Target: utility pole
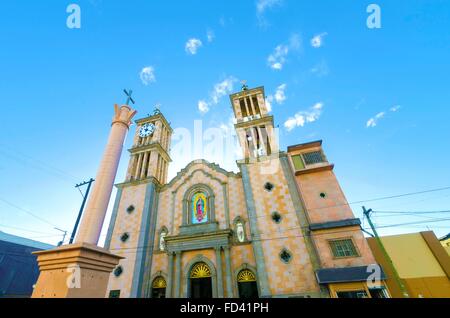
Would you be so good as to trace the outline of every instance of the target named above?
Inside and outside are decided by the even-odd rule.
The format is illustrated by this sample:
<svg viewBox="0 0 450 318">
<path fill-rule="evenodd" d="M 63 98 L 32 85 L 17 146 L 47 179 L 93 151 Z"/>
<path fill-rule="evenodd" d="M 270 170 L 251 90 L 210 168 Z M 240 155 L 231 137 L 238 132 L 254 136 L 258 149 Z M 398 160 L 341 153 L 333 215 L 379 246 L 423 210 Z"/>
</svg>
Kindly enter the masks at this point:
<svg viewBox="0 0 450 318">
<path fill-rule="evenodd" d="M 91 186 L 91 185 L 95 180 L 91 178 L 89 181 L 78 184 L 74 187 L 79 189 L 81 186 L 88 185 L 86 192 L 84 195 L 82 193 L 83 199 L 82 204 L 78 214 L 78 216 L 73 230 L 69 241 L 69 244 L 72 244 L 76 234 L 77 230 L 86 202 Z"/>
<path fill-rule="evenodd" d="M 405 298 L 409 298 L 410 297 L 408 292 L 397 271 L 392 260 L 388 254 L 380 238 L 370 217 L 370 213 L 374 211 L 371 209 L 367 210 L 365 209 L 367 208 L 363 207 L 363 212 L 366 217 L 371 228 L 374 234 L 374 237 L 381 251 L 388 262 L 391 268 L 394 275 L 394 278 L 397 282 L 399 286 L 401 291 Z"/>
<path fill-rule="evenodd" d="M 63 245 L 65 240 L 66 234 L 67 236 L 67 231 L 60 229 L 55 227 L 54 229 L 59 231 L 63 233 L 64 233 L 63 236 L 62 242 L 61 240 L 58 244 L 58 246 L 59 246 Z"/>
</svg>

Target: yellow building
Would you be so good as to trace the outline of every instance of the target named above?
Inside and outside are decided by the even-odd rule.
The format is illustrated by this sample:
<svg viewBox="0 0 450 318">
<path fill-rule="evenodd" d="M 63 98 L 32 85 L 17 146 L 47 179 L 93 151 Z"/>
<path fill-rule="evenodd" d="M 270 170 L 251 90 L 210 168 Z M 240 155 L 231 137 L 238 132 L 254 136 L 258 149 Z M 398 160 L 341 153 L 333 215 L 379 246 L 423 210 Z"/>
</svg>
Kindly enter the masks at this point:
<svg viewBox="0 0 450 318">
<path fill-rule="evenodd" d="M 422 232 L 418 233 L 381 237 L 381 240 L 398 273 L 406 288 L 410 297 L 415 298 L 450 298 L 450 258 L 433 232 Z M 402 298 L 402 293 L 398 284 L 394 278 L 392 267 L 382 252 L 374 238 L 367 238 L 368 242 L 377 262 L 382 265 L 388 277 L 386 283 L 391 293 L 391 296 L 395 298 Z"/>
</svg>

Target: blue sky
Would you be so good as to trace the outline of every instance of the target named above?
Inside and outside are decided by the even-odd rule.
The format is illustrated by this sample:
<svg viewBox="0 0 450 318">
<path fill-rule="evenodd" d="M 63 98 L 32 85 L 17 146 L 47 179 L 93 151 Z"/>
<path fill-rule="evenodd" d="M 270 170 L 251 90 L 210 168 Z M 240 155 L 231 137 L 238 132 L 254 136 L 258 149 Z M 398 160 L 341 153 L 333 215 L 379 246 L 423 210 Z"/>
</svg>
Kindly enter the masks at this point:
<svg viewBox="0 0 450 318">
<path fill-rule="evenodd" d="M 205 1 L 109 1 L 73 1 L 81 7 L 81 29 L 69 29 L 66 25 L 68 1 L 5 1 L 0 12 L 0 91 L 2 98 L 0 136 L 0 230 L 52 243 L 61 239 L 54 226 L 71 231 L 82 198 L 73 185 L 94 176 L 107 138 L 114 103 L 124 103 L 123 87 L 133 89 L 139 118 L 145 116 L 158 104 L 174 128 L 193 130 L 195 120 L 202 120 L 203 127 L 230 127 L 231 108 L 227 95 L 240 89 L 240 80 L 247 80 L 249 87 L 264 85 L 280 135 L 281 147 L 319 139 L 324 139 L 324 149 L 350 202 L 450 186 L 449 143 L 450 6 L 448 1 L 409 0 L 405 1 L 299 1 L 295 0 Z M 365 204 L 375 210 L 392 211 L 433 211 L 450 209 L 450 189 L 414 196 Z M 440 237 L 449 231 L 450 221 L 380 229 L 382 235 L 433 229 Z M 450 214 L 433 214 L 426 217 L 375 217 L 376 225 L 386 225 L 444 218 Z M 375 2 L 381 9 L 382 29 L 367 29 L 367 5 Z M 192 159 L 176 156 L 170 170 L 171 177 Z M 231 152 L 226 158 L 206 158 L 236 171 Z M 129 154 L 124 150 L 116 182 L 123 181 Z M 361 204 L 352 205 L 356 216 L 361 217 Z M 32 218 L 24 209 L 43 219 Z M 130 134 L 125 147 L 130 147 Z"/>
</svg>

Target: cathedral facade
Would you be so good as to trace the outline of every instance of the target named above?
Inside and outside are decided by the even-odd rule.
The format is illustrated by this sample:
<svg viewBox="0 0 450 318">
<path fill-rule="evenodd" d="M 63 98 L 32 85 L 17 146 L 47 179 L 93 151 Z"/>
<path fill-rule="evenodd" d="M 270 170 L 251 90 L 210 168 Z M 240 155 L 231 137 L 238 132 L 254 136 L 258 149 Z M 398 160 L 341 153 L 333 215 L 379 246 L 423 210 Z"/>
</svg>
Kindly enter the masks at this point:
<svg viewBox="0 0 450 318">
<path fill-rule="evenodd" d="M 230 172 L 204 160 L 194 160 L 169 181 L 167 175 L 171 159 L 169 153 L 172 130 L 166 118 L 159 111 L 138 121 L 125 182 L 116 185 L 118 190 L 105 244 L 106 249 L 123 258 L 110 276 L 106 297 L 185 298 L 232 297 L 236 298 L 277 297 L 388 297 L 389 293 L 385 286 L 383 270 L 377 265 L 362 232 L 359 219 L 354 217 L 319 141 L 289 147 L 287 151 L 280 151 L 275 137 L 273 119 L 266 107 L 263 87 L 248 89 L 245 85 L 241 91 L 231 95 L 230 99 L 236 121 L 235 128 L 243 153 L 243 159 L 238 161 L 239 173 Z M 368 282 L 372 266 L 379 269 L 378 284 L 374 285 Z"/>
</svg>

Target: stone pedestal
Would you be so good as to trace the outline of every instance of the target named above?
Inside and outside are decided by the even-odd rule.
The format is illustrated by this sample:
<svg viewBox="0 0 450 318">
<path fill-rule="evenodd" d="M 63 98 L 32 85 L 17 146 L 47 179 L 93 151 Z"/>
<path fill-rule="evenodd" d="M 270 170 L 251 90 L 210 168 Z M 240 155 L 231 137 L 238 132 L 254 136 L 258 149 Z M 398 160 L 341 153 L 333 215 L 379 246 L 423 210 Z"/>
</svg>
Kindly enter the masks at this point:
<svg viewBox="0 0 450 318">
<path fill-rule="evenodd" d="M 32 295 L 33 298 L 104 298 L 105 296 L 110 274 L 123 257 L 117 256 L 104 249 L 94 245 L 83 243 L 62 246 L 52 250 L 35 252 L 39 266 L 40 274 Z"/>
</svg>

